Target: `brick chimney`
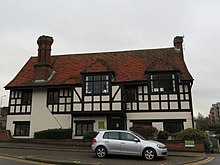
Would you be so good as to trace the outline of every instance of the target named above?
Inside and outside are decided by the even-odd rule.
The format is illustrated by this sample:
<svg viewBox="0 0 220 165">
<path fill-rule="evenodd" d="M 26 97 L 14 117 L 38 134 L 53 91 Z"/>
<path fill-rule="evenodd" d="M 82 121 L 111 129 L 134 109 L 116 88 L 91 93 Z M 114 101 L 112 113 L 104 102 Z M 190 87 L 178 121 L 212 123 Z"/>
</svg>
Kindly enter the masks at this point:
<svg viewBox="0 0 220 165">
<path fill-rule="evenodd" d="M 174 46 L 176 49 L 181 51 L 182 53 L 183 49 L 182 45 L 183 41 L 183 36 L 176 36 L 173 41 Z"/>
<path fill-rule="evenodd" d="M 35 68 L 34 77 L 34 81 L 37 82 L 43 82 L 48 81 L 49 77 L 51 76 L 53 71 L 52 72 L 51 59 L 51 46 L 53 42 L 53 38 L 49 36 L 43 36 L 45 35 L 41 36 L 40 36 L 37 41 L 38 47 L 38 61 L 36 65 L 34 66 Z"/>
</svg>

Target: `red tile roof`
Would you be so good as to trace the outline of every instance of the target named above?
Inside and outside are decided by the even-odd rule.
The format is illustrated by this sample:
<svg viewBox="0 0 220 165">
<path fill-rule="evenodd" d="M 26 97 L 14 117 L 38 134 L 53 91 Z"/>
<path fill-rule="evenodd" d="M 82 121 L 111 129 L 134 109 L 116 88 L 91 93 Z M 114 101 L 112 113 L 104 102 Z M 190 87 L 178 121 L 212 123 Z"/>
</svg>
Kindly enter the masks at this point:
<svg viewBox="0 0 220 165">
<path fill-rule="evenodd" d="M 57 55 L 51 56 L 51 63 L 54 71 L 56 72 L 53 78 L 49 81 L 45 83 L 33 83 L 34 70 L 34 66 L 37 62 L 37 57 L 31 57 L 13 80 L 5 87 L 7 89 L 15 87 L 20 87 L 58 85 L 66 85 L 81 84 L 82 80 L 82 73 L 97 72 L 104 72 L 113 71 L 115 74 L 114 82 L 120 82 L 141 81 L 145 80 L 145 72 L 152 71 L 170 71 L 174 70 L 180 72 L 180 81 L 188 80 L 186 81 L 192 81 L 193 79 L 187 68 L 187 67 L 184 61 L 182 53 L 174 48 L 151 49 L 143 50 L 121 51 L 117 52 L 89 53 L 83 54 Z"/>
</svg>

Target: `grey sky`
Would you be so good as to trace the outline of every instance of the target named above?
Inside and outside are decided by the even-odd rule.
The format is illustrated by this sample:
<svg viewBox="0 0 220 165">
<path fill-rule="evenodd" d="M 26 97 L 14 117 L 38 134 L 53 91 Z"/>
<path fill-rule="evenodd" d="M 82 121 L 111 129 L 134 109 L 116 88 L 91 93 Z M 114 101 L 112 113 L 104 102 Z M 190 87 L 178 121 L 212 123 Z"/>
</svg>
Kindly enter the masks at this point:
<svg viewBox="0 0 220 165">
<path fill-rule="evenodd" d="M 165 0 L 67 0 L 40 0 L 36 1 L 24 0 L 0 0 L 0 50 L 1 48 L 0 59 L 1 63 L 0 68 L 0 93 L 2 105 L 7 106 L 9 94 L 3 87 L 12 80 L 30 57 L 37 54 L 37 38 L 41 35 L 49 35 L 53 37 L 55 41 L 52 47 L 52 54 L 70 54 L 81 52 L 92 52 L 124 50 L 150 48 L 171 47 L 173 39 L 176 35 L 184 35 L 184 42 L 185 60 L 189 70 L 195 79 L 192 90 L 194 107 L 194 116 L 200 112 L 206 116 L 212 104 L 220 101 L 220 69 L 219 65 L 220 59 L 220 20 L 220 0 Z M 1 97 L 6 94 L 8 97 Z"/>
</svg>

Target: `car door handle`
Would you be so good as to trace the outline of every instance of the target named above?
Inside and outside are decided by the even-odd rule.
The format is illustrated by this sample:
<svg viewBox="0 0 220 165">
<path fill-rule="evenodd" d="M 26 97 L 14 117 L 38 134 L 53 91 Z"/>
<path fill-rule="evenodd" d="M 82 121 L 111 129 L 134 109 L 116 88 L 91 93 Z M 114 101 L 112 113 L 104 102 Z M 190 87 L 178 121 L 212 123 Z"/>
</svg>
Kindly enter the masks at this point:
<svg viewBox="0 0 220 165">
<path fill-rule="evenodd" d="M 125 144 L 125 142 L 121 142 L 121 144 Z"/>
<path fill-rule="evenodd" d="M 105 141 L 105 143 L 109 143 L 109 141 Z"/>
</svg>

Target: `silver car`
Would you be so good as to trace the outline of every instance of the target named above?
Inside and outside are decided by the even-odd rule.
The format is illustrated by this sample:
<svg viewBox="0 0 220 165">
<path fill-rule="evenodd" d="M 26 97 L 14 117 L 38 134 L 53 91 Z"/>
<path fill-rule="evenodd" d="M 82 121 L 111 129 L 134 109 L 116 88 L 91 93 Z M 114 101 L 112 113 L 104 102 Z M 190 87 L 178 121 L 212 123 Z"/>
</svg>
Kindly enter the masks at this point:
<svg viewBox="0 0 220 165">
<path fill-rule="evenodd" d="M 99 158 L 103 158 L 110 154 L 125 155 L 142 156 L 147 160 L 152 160 L 156 158 L 157 157 L 163 157 L 167 156 L 167 146 L 162 143 L 156 141 L 150 140 L 146 140 L 142 137 L 134 132 L 121 130 L 107 130 L 105 131 L 100 131 L 97 136 L 93 139 L 92 150 L 97 154 L 95 155 Z"/>
</svg>

